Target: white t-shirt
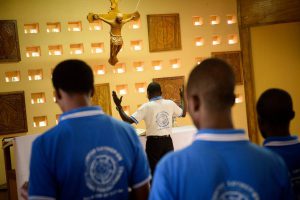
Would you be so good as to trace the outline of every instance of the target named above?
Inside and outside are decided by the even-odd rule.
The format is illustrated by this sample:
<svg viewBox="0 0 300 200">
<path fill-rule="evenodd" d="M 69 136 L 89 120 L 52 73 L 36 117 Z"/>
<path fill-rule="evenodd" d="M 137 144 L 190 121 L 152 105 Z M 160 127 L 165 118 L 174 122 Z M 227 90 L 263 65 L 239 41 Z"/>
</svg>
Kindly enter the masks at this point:
<svg viewBox="0 0 300 200">
<path fill-rule="evenodd" d="M 160 136 L 167 135 L 171 134 L 172 128 L 172 118 L 175 117 L 179 117 L 182 115 L 183 111 L 177 104 L 170 100 L 166 100 L 161 97 L 157 97 L 152 99 L 148 102 L 144 104 L 140 107 L 138 109 L 134 114 L 132 114 L 131 118 L 137 125 L 141 120 L 145 120 L 146 128 L 146 135 L 149 136 Z"/>
</svg>

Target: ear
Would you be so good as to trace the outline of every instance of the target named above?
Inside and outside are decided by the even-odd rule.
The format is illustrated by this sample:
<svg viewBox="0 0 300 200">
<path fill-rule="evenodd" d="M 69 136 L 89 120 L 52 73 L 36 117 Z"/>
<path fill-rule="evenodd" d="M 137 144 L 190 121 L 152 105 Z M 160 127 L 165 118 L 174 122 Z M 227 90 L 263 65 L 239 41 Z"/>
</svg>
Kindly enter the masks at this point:
<svg viewBox="0 0 300 200">
<path fill-rule="evenodd" d="M 235 103 L 236 95 L 234 93 L 232 96 L 231 102 L 231 106 L 233 106 Z"/>
<path fill-rule="evenodd" d="M 201 103 L 199 96 L 195 95 L 189 95 L 191 96 L 187 96 L 188 104 L 188 109 L 189 113 L 196 113 L 200 111 L 200 107 Z"/>
<path fill-rule="evenodd" d="M 291 116 L 291 120 L 294 119 L 295 115 L 295 113 L 296 112 L 292 111 Z"/>
<path fill-rule="evenodd" d="M 187 95 L 187 101 L 188 111 L 190 115 L 195 126 L 199 129 L 201 128 L 201 122 L 200 124 L 201 116 L 201 101 L 199 97 L 200 96 L 194 95 Z"/>
<path fill-rule="evenodd" d="M 56 99 L 61 100 L 62 97 L 60 91 L 59 92 L 60 89 L 56 90 L 55 91 L 55 95 Z"/>
<path fill-rule="evenodd" d="M 95 90 L 94 86 L 91 91 L 91 93 L 90 97 L 93 97 Z"/>
<path fill-rule="evenodd" d="M 257 115 L 257 120 L 259 129 L 261 133 L 262 137 L 266 139 L 267 138 L 266 129 L 265 131 L 266 127 L 264 126 L 266 126 L 262 118 Z"/>
</svg>

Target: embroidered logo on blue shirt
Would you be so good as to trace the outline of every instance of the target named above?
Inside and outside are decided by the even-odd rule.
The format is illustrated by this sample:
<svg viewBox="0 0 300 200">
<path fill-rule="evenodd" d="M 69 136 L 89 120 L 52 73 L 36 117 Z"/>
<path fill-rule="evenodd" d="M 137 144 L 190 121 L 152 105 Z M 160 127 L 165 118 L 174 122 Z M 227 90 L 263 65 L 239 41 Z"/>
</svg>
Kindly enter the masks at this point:
<svg viewBox="0 0 300 200">
<path fill-rule="evenodd" d="M 121 155 L 114 149 L 110 147 L 97 147 L 89 152 L 85 159 L 86 165 L 85 178 L 87 187 L 91 190 L 97 192 L 103 193 L 109 191 L 112 195 L 114 192 L 110 192 L 116 184 L 118 182 L 124 171 L 124 167 L 119 165 L 123 159 Z"/>
<path fill-rule="evenodd" d="M 216 189 L 213 195 L 213 200 L 258 200 L 260 199 L 259 196 L 255 190 L 250 186 L 244 183 L 237 181 L 228 181 L 224 183 L 221 183 Z"/>
</svg>

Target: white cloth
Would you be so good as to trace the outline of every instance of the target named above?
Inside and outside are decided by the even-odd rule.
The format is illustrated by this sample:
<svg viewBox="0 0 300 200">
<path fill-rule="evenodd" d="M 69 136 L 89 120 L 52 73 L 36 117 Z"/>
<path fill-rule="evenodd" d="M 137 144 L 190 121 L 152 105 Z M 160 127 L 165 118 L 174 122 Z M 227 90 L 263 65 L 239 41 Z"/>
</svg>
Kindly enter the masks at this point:
<svg viewBox="0 0 300 200">
<path fill-rule="evenodd" d="M 173 117 L 179 117 L 181 116 L 183 112 L 182 110 L 177 104 L 170 100 L 161 99 L 157 99 L 157 100 L 150 101 L 142 105 L 131 117 L 136 124 L 140 122 L 142 120 L 144 120 L 146 125 L 146 135 L 149 136 L 157 136 L 170 135 L 172 132 L 172 125 Z"/>
<path fill-rule="evenodd" d="M 22 199 L 20 193 L 20 189 L 22 185 L 23 185 L 25 181 L 28 181 L 29 173 L 29 165 L 30 161 L 31 153 L 32 142 L 40 135 L 38 134 L 32 134 L 30 135 L 22 136 L 14 138 L 14 146 L 13 144 L 14 149 L 15 161 L 16 167 L 15 165 L 17 187 L 18 199 Z"/>
</svg>

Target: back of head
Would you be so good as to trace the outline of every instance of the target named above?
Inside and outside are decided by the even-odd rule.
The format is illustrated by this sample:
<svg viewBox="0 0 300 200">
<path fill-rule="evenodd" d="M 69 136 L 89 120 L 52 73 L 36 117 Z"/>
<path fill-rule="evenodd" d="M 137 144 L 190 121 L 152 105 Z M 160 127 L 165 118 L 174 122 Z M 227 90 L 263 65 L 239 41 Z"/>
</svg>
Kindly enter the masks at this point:
<svg viewBox="0 0 300 200">
<path fill-rule="evenodd" d="M 78 93 L 83 94 L 87 94 L 93 91 L 94 86 L 94 82 L 93 73 L 90 67 L 84 62 L 80 60 L 65 60 L 58 64 L 53 71 L 52 80 L 53 85 L 56 91 L 60 89 L 69 94 L 74 94 Z"/>
<path fill-rule="evenodd" d="M 274 89 L 269 89 L 267 90 L 260 96 L 256 106 L 258 116 L 259 120 L 272 126 L 276 127 L 289 124 L 290 120 L 294 119 L 294 114 L 292 100 L 291 96 L 285 91 L 284 90 L 278 89 L 272 88 Z"/>
<path fill-rule="evenodd" d="M 195 67 L 190 74 L 187 85 L 187 94 L 188 98 L 192 96 L 197 96 L 201 97 L 204 101 L 203 103 L 208 110 L 215 111 L 222 111 L 231 108 L 234 103 L 235 97 L 234 93 L 235 81 L 234 73 L 231 66 L 224 61 L 216 58 L 211 58 L 205 60 Z"/>
<path fill-rule="evenodd" d="M 161 87 L 159 83 L 155 82 L 152 82 L 148 85 L 147 90 L 148 96 L 154 97 L 155 96 L 160 96 L 162 94 L 161 89 Z"/>
</svg>

